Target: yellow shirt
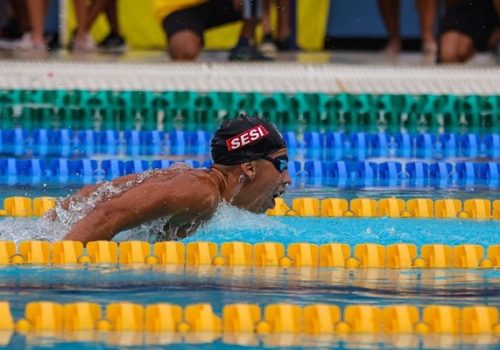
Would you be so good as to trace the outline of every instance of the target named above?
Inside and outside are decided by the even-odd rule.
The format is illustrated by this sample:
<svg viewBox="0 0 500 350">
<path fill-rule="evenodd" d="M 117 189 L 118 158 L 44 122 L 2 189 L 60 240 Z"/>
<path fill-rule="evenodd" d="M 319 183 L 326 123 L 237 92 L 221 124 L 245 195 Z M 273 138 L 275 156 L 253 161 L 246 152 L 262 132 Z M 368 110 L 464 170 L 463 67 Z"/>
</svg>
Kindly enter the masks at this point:
<svg viewBox="0 0 500 350">
<path fill-rule="evenodd" d="M 172 13 L 179 10 L 186 8 L 192 7 L 203 3 L 209 0 L 154 0 L 154 9 L 156 17 L 161 21 L 167 16 Z"/>
</svg>

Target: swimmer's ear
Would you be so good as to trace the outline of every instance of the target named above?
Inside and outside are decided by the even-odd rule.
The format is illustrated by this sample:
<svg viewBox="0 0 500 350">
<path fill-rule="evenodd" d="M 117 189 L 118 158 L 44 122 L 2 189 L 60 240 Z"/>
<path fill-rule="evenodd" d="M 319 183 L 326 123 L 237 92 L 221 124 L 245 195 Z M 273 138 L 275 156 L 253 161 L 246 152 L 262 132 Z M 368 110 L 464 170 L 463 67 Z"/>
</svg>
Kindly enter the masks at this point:
<svg viewBox="0 0 500 350">
<path fill-rule="evenodd" d="M 253 161 L 249 162 L 246 162 L 241 164 L 241 168 L 243 173 L 249 180 L 253 180 L 255 178 L 256 174 L 255 162 Z"/>
</svg>

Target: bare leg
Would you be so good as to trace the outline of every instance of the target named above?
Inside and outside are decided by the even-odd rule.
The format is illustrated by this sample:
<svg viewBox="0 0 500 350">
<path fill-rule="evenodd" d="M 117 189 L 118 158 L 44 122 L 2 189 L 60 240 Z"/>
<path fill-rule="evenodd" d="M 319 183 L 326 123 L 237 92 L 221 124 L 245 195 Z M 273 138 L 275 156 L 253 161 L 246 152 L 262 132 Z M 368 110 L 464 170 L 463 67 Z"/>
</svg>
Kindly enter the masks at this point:
<svg viewBox="0 0 500 350">
<path fill-rule="evenodd" d="M 87 13 L 86 26 L 86 31 L 88 32 L 91 28 L 93 24 L 102 11 L 104 11 L 107 5 L 108 1 L 109 0 L 94 0 Z"/>
<path fill-rule="evenodd" d="M 200 37 L 196 33 L 189 31 L 181 31 L 174 34 L 169 40 L 168 47 L 168 51 L 170 55 L 173 60 L 195 60 L 199 54 L 201 50 L 202 46 L 202 42 Z"/>
<path fill-rule="evenodd" d="M 440 38 L 440 63 L 462 63 L 466 61 L 473 56 L 475 50 L 474 49 L 473 41 L 467 36 L 459 32 L 455 31 L 450 31 L 443 34 Z"/>
<path fill-rule="evenodd" d="M 419 14 L 422 37 L 422 48 L 424 53 L 434 55 L 437 51 L 437 46 L 436 41 L 434 37 L 433 30 L 434 23 L 436 15 L 436 0 L 417 0 L 417 6 Z"/>
<path fill-rule="evenodd" d="M 105 8 L 105 12 L 109 23 L 111 28 L 111 32 L 117 35 L 120 35 L 121 31 L 119 26 L 118 13 L 117 4 L 117 0 L 108 0 L 107 5 Z"/>
<path fill-rule="evenodd" d="M 385 49 L 386 52 L 392 54 L 398 53 L 401 49 L 400 26 L 400 18 L 399 14 L 400 8 L 400 4 L 399 0 L 378 0 L 379 8 L 381 14 L 388 34 L 388 42 Z"/>
<path fill-rule="evenodd" d="M 86 0 L 74 0 L 75 9 L 77 22 L 77 28 L 75 40 L 77 41 L 80 40 L 85 40 L 85 38 L 87 34 L 87 11 Z"/>
<path fill-rule="evenodd" d="M 48 5 L 48 1 L 42 0 L 27 0 L 30 21 L 31 27 L 32 40 L 34 45 L 45 45 L 44 34 L 44 21 L 46 12 Z"/>
<path fill-rule="evenodd" d="M 264 35 L 269 34 L 271 34 L 272 30 L 271 19 L 270 13 L 271 15 L 271 8 L 272 0 L 263 0 L 263 11 L 261 21 L 264 34 Z"/>
<path fill-rule="evenodd" d="M 10 4 L 13 10 L 15 17 L 18 21 L 21 32 L 24 33 L 28 32 L 30 29 L 30 21 L 29 10 L 26 2 L 24 1 L 10 0 Z"/>
<path fill-rule="evenodd" d="M 291 30 L 290 29 L 290 0 L 278 0 L 278 17 L 279 21 L 278 26 L 279 26 L 278 35 L 278 39 L 285 40 L 289 38 Z"/>
</svg>

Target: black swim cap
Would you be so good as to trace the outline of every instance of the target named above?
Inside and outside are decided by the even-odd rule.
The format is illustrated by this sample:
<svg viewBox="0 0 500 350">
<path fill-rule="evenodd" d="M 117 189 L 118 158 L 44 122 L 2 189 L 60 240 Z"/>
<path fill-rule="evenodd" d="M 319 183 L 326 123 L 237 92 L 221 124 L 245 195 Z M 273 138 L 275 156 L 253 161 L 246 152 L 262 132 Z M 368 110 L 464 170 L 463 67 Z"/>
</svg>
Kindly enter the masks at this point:
<svg viewBox="0 0 500 350">
<path fill-rule="evenodd" d="M 215 133 L 211 143 L 211 152 L 214 163 L 226 165 L 234 165 L 254 160 L 261 159 L 278 150 L 286 147 L 285 141 L 280 133 L 273 124 L 258 117 L 252 117 L 242 114 L 239 117 L 223 122 Z"/>
</svg>

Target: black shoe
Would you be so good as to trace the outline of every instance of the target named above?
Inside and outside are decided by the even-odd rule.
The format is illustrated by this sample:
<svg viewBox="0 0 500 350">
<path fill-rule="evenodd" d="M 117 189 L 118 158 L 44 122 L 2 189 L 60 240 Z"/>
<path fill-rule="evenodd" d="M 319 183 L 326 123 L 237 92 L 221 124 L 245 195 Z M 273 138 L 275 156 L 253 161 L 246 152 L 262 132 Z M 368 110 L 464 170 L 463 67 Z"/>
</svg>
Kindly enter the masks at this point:
<svg viewBox="0 0 500 350">
<path fill-rule="evenodd" d="M 277 39 L 275 42 L 276 45 L 279 51 L 293 51 L 297 50 L 297 46 L 293 41 L 291 37 L 289 37 L 285 39 Z"/>
<path fill-rule="evenodd" d="M 114 33 L 110 33 L 105 39 L 98 44 L 98 48 L 104 51 L 113 52 L 122 52 L 126 50 L 127 48 L 126 43 L 123 37 L 119 35 Z"/>
<path fill-rule="evenodd" d="M 229 60 L 232 61 L 273 61 L 273 59 L 265 55 L 261 52 L 255 48 L 250 46 L 237 46 L 230 51 Z"/>
</svg>

